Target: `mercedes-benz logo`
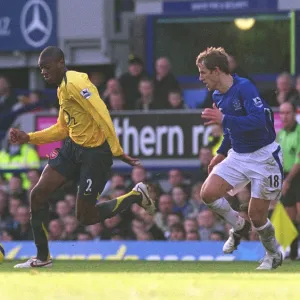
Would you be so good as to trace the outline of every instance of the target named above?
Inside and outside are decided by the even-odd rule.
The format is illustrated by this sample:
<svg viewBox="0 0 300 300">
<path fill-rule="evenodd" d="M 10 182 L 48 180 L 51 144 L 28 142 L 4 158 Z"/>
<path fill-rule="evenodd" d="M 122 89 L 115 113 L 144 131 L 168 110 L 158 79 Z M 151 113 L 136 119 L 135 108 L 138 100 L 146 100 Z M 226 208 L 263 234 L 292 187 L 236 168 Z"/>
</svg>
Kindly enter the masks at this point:
<svg viewBox="0 0 300 300">
<path fill-rule="evenodd" d="M 44 45 L 50 38 L 53 27 L 53 19 L 51 10 L 48 5 L 44 0 L 29 0 L 24 6 L 21 13 L 21 18 L 20 23 L 21 31 L 23 35 L 26 42 L 33 47 L 38 48 Z M 40 9 L 43 9 L 46 19 L 45 21 L 41 19 Z M 33 32 L 37 32 L 35 31 L 39 32 L 39 36 L 43 36 L 36 39 L 33 38 Z M 28 15 L 30 12 L 31 20 L 28 20 Z"/>
</svg>

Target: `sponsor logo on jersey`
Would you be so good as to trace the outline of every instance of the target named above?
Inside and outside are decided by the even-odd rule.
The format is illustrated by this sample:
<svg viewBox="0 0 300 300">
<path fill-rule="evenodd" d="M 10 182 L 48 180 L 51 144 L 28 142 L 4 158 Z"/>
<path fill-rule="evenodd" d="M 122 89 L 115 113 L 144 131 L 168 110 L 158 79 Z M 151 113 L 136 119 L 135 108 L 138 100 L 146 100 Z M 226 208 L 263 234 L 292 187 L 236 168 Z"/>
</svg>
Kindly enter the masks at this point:
<svg viewBox="0 0 300 300">
<path fill-rule="evenodd" d="M 85 99 L 89 99 L 91 96 L 91 92 L 88 92 L 90 91 L 86 88 L 87 89 L 83 89 L 80 93 Z"/>
<path fill-rule="evenodd" d="M 258 97 L 257 97 L 253 98 L 253 99 L 255 106 L 259 107 L 263 106 L 262 100 Z"/>
<path fill-rule="evenodd" d="M 233 106 L 235 111 L 243 109 L 242 108 L 242 107 L 239 99 L 235 98 L 234 100 L 233 98 Z"/>
</svg>

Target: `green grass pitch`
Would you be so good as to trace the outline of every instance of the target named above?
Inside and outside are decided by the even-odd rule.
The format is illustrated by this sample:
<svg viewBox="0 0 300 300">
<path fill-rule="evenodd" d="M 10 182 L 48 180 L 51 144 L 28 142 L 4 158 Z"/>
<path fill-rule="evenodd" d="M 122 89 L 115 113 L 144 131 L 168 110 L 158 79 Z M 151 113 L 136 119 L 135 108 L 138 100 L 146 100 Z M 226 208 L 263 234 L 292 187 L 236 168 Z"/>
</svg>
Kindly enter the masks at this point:
<svg viewBox="0 0 300 300">
<path fill-rule="evenodd" d="M 300 262 L 284 262 L 283 266 L 274 271 L 256 271 L 255 267 L 259 264 L 252 262 L 168 262 L 164 261 L 158 262 L 136 261 L 55 261 L 52 269 L 12 269 L 16 261 L 5 261 L 0 267 L 0 300 L 7 300 L 22 299 L 26 300 L 39 299 L 43 300 L 78 299 L 125 300 L 130 299 L 155 300 L 192 299 L 217 300 L 230 299 L 287 300 L 300 299 Z"/>
</svg>

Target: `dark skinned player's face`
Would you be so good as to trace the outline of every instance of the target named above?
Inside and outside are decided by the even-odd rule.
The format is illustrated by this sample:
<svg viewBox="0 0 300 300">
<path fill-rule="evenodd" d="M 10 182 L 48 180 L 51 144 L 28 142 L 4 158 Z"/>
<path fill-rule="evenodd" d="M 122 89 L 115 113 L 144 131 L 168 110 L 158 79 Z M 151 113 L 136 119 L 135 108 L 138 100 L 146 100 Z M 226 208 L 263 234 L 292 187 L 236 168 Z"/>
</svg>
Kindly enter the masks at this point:
<svg viewBox="0 0 300 300">
<path fill-rule="evenodd" d="M 38 62 L 41 72 L 42 75 L 46 82 L 50 84 L 59 84 L 62 79 L 62 75 L 64 68 L 64 64 L 63 60 L 58 60 L 54 58 L 47 57 L 47 58 L 40 56 Z"/>
</svg>

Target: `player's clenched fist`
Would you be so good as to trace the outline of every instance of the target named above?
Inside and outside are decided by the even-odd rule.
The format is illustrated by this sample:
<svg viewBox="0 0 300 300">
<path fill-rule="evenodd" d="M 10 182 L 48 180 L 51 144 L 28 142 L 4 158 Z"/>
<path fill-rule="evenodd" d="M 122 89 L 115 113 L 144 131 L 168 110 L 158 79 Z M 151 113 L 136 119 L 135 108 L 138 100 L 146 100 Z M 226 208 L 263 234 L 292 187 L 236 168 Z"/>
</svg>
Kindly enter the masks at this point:
<svg viewBox="0 0 300 300">
<path fill-rule="evenodd" d="M 20 130 L 16 128 L 11 128 L 9 132 L 9 141 L 13 144 L 24 144 L 29 142 L 29 135 L 23 131 Z"/>
</svg>

